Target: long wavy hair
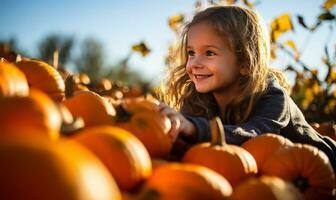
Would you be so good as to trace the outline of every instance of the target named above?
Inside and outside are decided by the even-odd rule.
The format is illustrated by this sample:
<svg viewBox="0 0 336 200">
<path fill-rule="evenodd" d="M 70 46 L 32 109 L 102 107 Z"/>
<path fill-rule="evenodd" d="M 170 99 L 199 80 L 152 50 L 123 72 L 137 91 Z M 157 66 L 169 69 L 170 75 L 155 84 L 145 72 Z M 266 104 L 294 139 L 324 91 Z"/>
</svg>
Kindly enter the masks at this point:
<svg viewBox="0 0 336 200">
<path fill-rule="evenodd" d="M 238 6 L 214 6 L 206 9 L 196 14 L 192 20 L 183 29 L 179 43 L 168 58 L 170 70 L 168 78 L 165 87 L 163 100 L 171 106 L 179 110 L 181 107 L 193 115 L 198 116 L 208 116 L 208 111 L 212 106 L 216 106 L 212 93 L 198 93 L 193 83 L 186 72 L 187 55 L 186 51 L 188 32 L 194 25 L 205 22 L 215 29 L 220 36 L 227 41 L 234 52 L 240 65 L 246 66 L 248 70 L 248 75 L 240 77 L 239 82 L 240 91 L 237 97 L 233 98 L 231 102 L 227 105 L 226 110 L 222 117 L 227 123 L 241 123 L 247 120 L 251 113 L 254 105 L 267 89 L 268 79 L 270 75 L 276 77 L 280 84 L 287 89 L 289 89 L 289 85 L 281 71 L 274 69 L 270 67 L 270 40 L 261 19 L 258 14 L 249 9 Z"/>
</svg>

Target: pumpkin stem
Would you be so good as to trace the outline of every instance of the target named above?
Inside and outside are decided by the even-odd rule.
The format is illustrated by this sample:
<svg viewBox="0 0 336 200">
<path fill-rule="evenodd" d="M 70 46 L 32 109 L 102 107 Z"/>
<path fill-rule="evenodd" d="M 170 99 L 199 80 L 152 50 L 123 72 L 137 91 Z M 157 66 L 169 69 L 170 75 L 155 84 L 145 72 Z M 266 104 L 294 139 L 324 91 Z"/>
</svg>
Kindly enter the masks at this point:
<svg viewBox="0 0 336 200">
<path fill-rule="evenodd" d="M 122 104 L 121 104 L 115 108 L 116 110 L 116 122 L 126 122 L 130 121 L 131 116 L 132 118 L 132 113 L 126 110 Z"/>
<path fill-rule="evenodd" d="M 57 48 L 56 48 L 53 53 L 53 67 L 56 69 L 58 69 L 59 59 L 59 52 Z"/>
<path fill-rule="evenodd" d="M 82 118 L 81 117 L 77 117 L 75 118 L 74 118 L 73 122 L 69 124 L 67 124 L 63 122 L 61 126 L 61 134 L 65 135 L 66 136 L 72 135 L 76 132 L 83 128 L 84 126 L 84 122 Z"/>
<path fill-rule="evenodd" d="M 293 182 L 296 187 L 302 192 L 303 192 L 308 188 L 310 187 L 308 179 L 305 177 L 300 176 L 296 178 Z"/>
<path fill-rule="evenodd" d="M 219 146 L 224 146 L 226 144 L 225 139 L 225 134 L 224 127 L 222 123 L 220 118 L 217 116 L 212 119 L 211 119 L 210 123 L 211 135 L 212 133 L 211 140 L 211 145 L 214 146 L 218 145 Z"/>
<path fill-rule="evenodd" d="M 66 97 L 70 97 L 73 96 L 74 89 L 73 85 L 75 81 L 74 82 L 74 77 L 73 75 L 69 75 L 66 79 L 65 84 L 65 93 Z"/>
</svg>

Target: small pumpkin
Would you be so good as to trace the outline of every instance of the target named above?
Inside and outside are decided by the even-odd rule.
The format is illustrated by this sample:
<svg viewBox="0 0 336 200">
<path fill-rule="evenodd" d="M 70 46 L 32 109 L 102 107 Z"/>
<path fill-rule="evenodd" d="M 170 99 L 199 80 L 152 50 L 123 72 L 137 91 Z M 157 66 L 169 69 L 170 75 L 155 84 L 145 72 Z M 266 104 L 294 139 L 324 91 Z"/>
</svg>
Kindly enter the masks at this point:
<svg viewBox="0 0 336 200">
<path fill-rule="evenodd" d="M 155 169 L 151 177 L 149 178 L 140 194 L 138 199 L 151 199 L 170 200 L 174 199 L 193 200 L 205 199 L 210 200 L 219 200 L 226 199 L 232 194 L 232 188 L 228 181 L 217 173 L 205 167 L 189 164 L 170 163 L 161 166 Z"/>
<path fill-rule="evenodd" d="M 328 199 L 332 197 L 335 186 L 335 176 L 328 158 L 323 152 L 315 147 L 305 144 L 296 144 L 291 147 L 280 149 L 265 161 L 260 170 L 262 174 L 272 176 L 277 176 L 283 179 L 294 183 L 294 184 L 304 195 L 306 200 L 321 199 Z"/>
<path fill-rule="evenodd" d="M 84 119 L 85 126 L 108 125 L 113 124 L 113 117 L 116 113 L 114 108 L 102 97 L 94 92 L 88 91 L 76 91 L 73 96 L 65 100 L 63 103 L 70 111 L 74 117 L 80 117 Z"/>
<path fill-rule="evenodd" d="M 294 185 L 289 182 L 285 181 L 278 177 L 272 176 L 262 176 L 260 177 L 252 177 L 248 179 L 240 184 L 235 188 L 231 197 L 232 200 L 249 200 L 253 199 L 258 200 L 284 200 L 282 199 L 291 200 L 303 200 L 304 198 L 300 192 Z"/>
<path fill-rule="evenodd" d="M 8 97 L 0 98 L 0 136 L 15 136 L 24 137 L 38 136 L 50 139 L 55 140 L 59 137 L 60 133 L 61 121 L 61 117 L 57 107 L 53 101 L 44 93 L 40 91 L 36 90 L 31 90 L 29 96 L 25 97 Z"/>
<path fill-rule="evenodd" d="M 109 79 L 105 78 L 101 78 L 103 79 L 100 79 L 91 83 L 90 85 L 90 89 L 94 91 L 95 91 L 100 94 L 100 92 L 108 91 L 112 89 L 112 83 Z"/>
<path fill-rule="evenodd" d="M 92 151 L 103 162 L 115 179 L 120 188 L 124 190 L 134 190 L 139 184 L 150 176 L 152 171 L 151 161 L 148 153 L 144 146 L 137 138 L 127 131 L 118 127 L 108 126 L 97 126 L 95 127 L 86 128 L 76 133 L 72 138 Z"/>
<path fill-rule="evenodd" d="M 15 65 L 5 62 L 0 62 L 0 97 L 7 96 L 27 96 L 29 92 L 29 88 L 27 80 L 23 72 L 20 71 Z"/>
<path fill-rule="evenodd" d="M 285 148 L 294 145 L 291 141 L 286 138 L 282 136 L 270 133 L 266 133 L 253 138 L 249 140 L 242 144 L 242 147 L 248 151 L 254 158 L 257 164 L 258 168 L 260 168 L 266 159 L 270 157 L 274 152 L 281 148 Z"/>
<path fill-rule="evenodd" d="M 168 117 L 160 115 L 159 111 L 154 110 L 153 104 L 148 102 L 145 100 L 140 102 L 133 102 L 138 105 L 134 105 L 130 102 L 125 109 L 121 106 L 117 108 L 117 120 L 116 118 L 117 125 L 129 131 L 137 137 L 145 146 L 149 153 L 151 157 L 164 157 L 168 155 L 172 147 L 172 140 L 168 133 L 171 127 L 171 123 Z"/>
<path fill-rule="evenodd" d="M 91 83 L 91 79 L 90 78 L 87 74 L 83 73 L 77 73 L 79 74 L 75 74 L 74 77 L 74 82 L 79 84 L 88 85 Z"/>
<path fill-rule="evenodd" d="M 43 91 L 47 94 L 53 99 L 57 101 L 61 101 L 64 100 L 65 96 L 65 85 L 61 75 L 60 74 L 57 70 L 48 64 L 42 61 L 34 60 L 23 60 L 21 61 L 16 63 L 20 70 L 24 72 L 25 76 L 27 77 L 28 83 L 31 88 L 35 88 Z"/>
<path fill-rule="evenodd" d="M 133 113 L 137 112 L 150 111 L 157 111 L 157 106 L 158 106 L 160 102 L 152 96 L 148 95 L 146 98 L 142 96 L 143 97 L 131 98 L 125 98 L 123 104 L 124 108 L 129 112 Z"/>
<path fill-rule="evenodd" d="M 62 135 L 70 135 L 77 131 L 85 126 L 83 119 L 79 117 L 73 117 L 71 113 L 65 105 L 61 103 L 57 103 L 57 107 L 61 117 L 62 121 L 61 129 L 60 131 Z"/>
<path fill-rule="evenodd" d="M 198 164 L 209 168 L 215 171 L 220 174 L 228 180 L 233 187 L 245 179 L 256 174 L 258 172 L 256 163 L 252 155 L 247 151 L 239 146 L 227 144 L 225 142 L 225 137 L 224 128 L 222 123 L 219 117 L 216 117 L 210 121 L 211 129 L 212 139 L 211 143 L 204 143 L 192 146 L 185 154 L 183 157 L 183 162 L 190 163 Z"/>
<path fill-rule="evenodd" d="M 121 200 L 120 192 L 113 178 L 101 162 L 89 151 L 80 145 L 72 141 L 66 140 L 60 140 L 56 142 L 52 142 L 45 140 L 40 140 L 37 138 L 13 139 L 8 138 L 0 140 L 0 161 L 1 165 L 0 172 L 0 199 L 31 200 L 36 199 L 61 200 L 111 200 L 109 199 Z"/>
</svg>

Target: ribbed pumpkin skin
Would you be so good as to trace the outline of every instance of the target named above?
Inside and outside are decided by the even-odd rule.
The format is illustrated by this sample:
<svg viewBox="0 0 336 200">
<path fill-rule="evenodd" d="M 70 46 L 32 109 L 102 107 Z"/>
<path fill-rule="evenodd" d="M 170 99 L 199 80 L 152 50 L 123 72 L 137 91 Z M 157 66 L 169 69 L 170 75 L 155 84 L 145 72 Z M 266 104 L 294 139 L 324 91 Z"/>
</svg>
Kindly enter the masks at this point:
<svg viewBox="0 0 336 200">
<path fill-rule="evenodd" d="M 279 135 L 274 134 L 270 133 L 266 133 L 268 134 L 263 134 L 249 140 L 242 144 L 242 147 L 248 151 L 254 158 L 257 164 L 258 168 L 260 168 L 266 159 L 270 157 L 274 152 L 281 148 L 285 148 L 293 145 L 293 143 L 289 140 Z"/>
<path fill-rule="evenodd" d="M 27 96 L 29 93 L 29 88 L 27 80 L 23 72 L 22 72 L 14 65 L 9 63 L 3 62 L 0 61 L 0 97 L 9 96 Z"/>
<path fill-rule="evenodd" d="M 43 91 L 48 94 L 51 98 L 57 101 L 61 101 L 64 100 L 65 96 L 65 84 L 62 78 L 62 77 L 57 70 L 48 64 L 44 62 L 35 60 L 25 60 L 17 63 L 16 64 L 19 68 L 22 72 L 23 71 L 28 81 L 28 83 L 31 88 L 35 88 Z"/>
<path fill-rule="evenodd" d="M 160 113 L 151 111 L 143 112 L 134 113 L 130 119 L 130 121 L 125 123 L 118 123 L 117 125 L 129 131 L 137 137 L 145 146 L 149 153 L 152 158 L 157 158 L 164 157 L 168 155 L 172 147 L 172 141 L 168 133 L 171 125 L 169 119 L 165 116 L 160 115 Z"/>
<path fill-rule="evenodd" d="M 287 182 L 278 177 L 266 176 L 262 176 L 258 178 L 256 177 L 252 177 L 248 179 L 240 184 L 235 188 L 231 197 L 232 200 L 284 200 L 282 199 L 291 200 L 303 200 L 304 198 L 302 194 L 296 189 L 294 185 L 289 182 Z"/>
<path fill-rule="evenodd" d="M 115 179 L 120 188 L 124 190 L 131 190 L 137 187 L 139 184 L 150 176 L 152 171 L 151 161 L 148 153 L 144 146 L 137 138 L 127 131 L 118 127 L 108 126 L 97 126 L 95 127 L 86 128 L 76 134 L 72 138 L 92 151 L 103 162 Z"/>
<path fill-rule="evenodd" d="M 183 162 L 188 163 L 198 164 L 209 168 L 215 171 L 220 174 L 228 180 L 233 187 L 248 177 L 256 175 L 258 171 L 256 163 L 254 159 L 251 154 L 244 149 L 238 146 L 226 144 L 224 147 L 217 146 L 213 146 L 209 143 L 203 143 L 192 147 L 187 151 L 183 158 Z"/>
<path fill-rule="evenodd" d="M 39 91 L 35 90 L 31 90 L 29 96 L 23 97 L 18 96 L 16 97 L 8 97 L 0 98 L 0 137 L 5 136 L 26 137 L 37 136 L 50 139 L 55 140 L 59 137 L 60 133 L 59 133 L 61 125 L 61 117 L 57 107 L 51 99 L 45 94 Z"/>
<path fill-rule="evenodd" d="M 1 165 L 0 172 L 0 199 L 31 200 L 39 199 L 58 200 L 95 200 L 99 199 L 104 200 L 111 200 L 109 199 L 121 200 L 120 192 L 111 176 L 101 162 L 91 153 L 86 149 L 75 142 L 65 141 L 50 142 L 45 140 L 40 140 L 36 138 L 23 139 L 5 140 L 0 140 L 0 161 Z"/>
<path fill-rule="evenodd" d="M 228 180 L 233 187 L 245 179 L 258 173 L 257 165 L 252 155 L 247 151 L 239 146 L 226 144 L 224 137 L 224 132 L 216 130 L 220 127 L 224 126 L 218 123 L 221 123 L 219 118 L 211 121 L 212 143 L 204 143 L 192 146 L 185 154 L 183 157 L 183 162 L 188 163 L 198 164 L 209 168 L 215 171 L 220 174 Z"/>
<path fill-rule="evenodd" d="M 207 168 L 201 166 L 189 164 L 184 164 L 172 163 L 170 164 L 166 164 L 159 167 L 155 170 L 149 180 L 145 183 L 145 187 L 144 191 L 148 193 L 147 199 L 151 199 L 170 200 L 174 199 L 185 200 L 197 200 L 202 199 L 213 200 L 226 199 L 230 196 L 232 192 L 232 188 L 228 181 L 215 172 Z"/>
<path fill-rule="evenodd" d="M 335 187 L 335 176 L 332 168 L 327 156 L 323 152 L 316 148 L 312 146 L 304 144 L 295 144 L 294 146 L 287 148 L 281 149 L 273 154 L 270 158 L 266 160 L 264 164 L 261 168 L 261 173 L 265 175 L 276 176 L 292 182 L 304 193 L 305 199 L 309 200 L 318 199 L 328 199 L 332 196 L 333 190 Z"/>
<path fill-rule="evenodd" d="M 118 122 L 117 125 L 128 130 L 136 136 L 145 146 L 149 153 L 152 158 L 159 158 L 166 157 L 170 153 L 172 146 L 172 140 L 168 133 L 171 127 L 171 122 L 167 116 L 163 116 L 157 110 L 158 100 L 153 99 L 134 98 L 136 99 L 126 99 L 123 105 L 126 111 L 131 113 L 131 117 L 127 121 L 123 122 Z"/>
<path fill-rule="evenodd" d="M 94 92 L 88 91 L 76 91 L 73 96 L 63 102 L 64 105 L 70 110 L 71 114 L 75 117 L 82 117 L 85 123 L 85 126 L 108 125 L 113 124 L 113 119 L 112 115 L 115 115 L 115 111 L 113 107 L 102 97 Z"/>
</svg>

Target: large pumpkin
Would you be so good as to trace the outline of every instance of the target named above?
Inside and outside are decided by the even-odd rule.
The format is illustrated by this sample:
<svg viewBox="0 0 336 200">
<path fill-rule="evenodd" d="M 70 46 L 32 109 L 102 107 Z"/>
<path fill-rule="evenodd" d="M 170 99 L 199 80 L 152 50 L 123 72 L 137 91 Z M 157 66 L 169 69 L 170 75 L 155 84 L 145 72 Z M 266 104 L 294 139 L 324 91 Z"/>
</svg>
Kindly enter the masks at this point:
<svg viewBox="0 0 336 200">
<path fill-rule="evenodd" d="M 93 154 L 83 147 L 76 143 L 68 140 L 64 141 L 50 142 L 46 140 L 40 140 L 36 138 L 7 140 L 0 140 L 0 199 L 31 200 L 39 199 L 58 200 L 109 200 L 113 199 L 117 200 L 121 199 L 120 193 L 112 177 L 104 166 Z"/>
<path fill-rule="evenodd" d="M 0 97 L 7 96 L 27 96 L 29 92 L 29 88 L 27 80 L 23 72 L 20 71 L 15 65 L 5 62 L 0 62 Z"/>
<path fill-rule="evenodd" d="M 65 95 L 65 85 L 63 80 L 61 76 L 57 70 L 48 64 L 44 62 L 36 60 L 24 60 L 17 63 L 16 64 L 19 68 L 19 69 L 23 71 L 27 78 L 29 86 L 32 88 L 36 88 L 41 90 L 48 94 L 51 98 L 57 101 L 61 101 L 64 99 Z"/>
<path fill-rule="evenodd" d="M 335 176 L 328 158 L 322 151 L 310 145 L 303 144 L 295 144 L 294 146 L 287 148 L 283 148 L 274 153 L 269 159 L 267 159 L 261 167 L 261 173 L 265 175 L 276 176 L 283 178 L 285 180 L 293 182 L 300 190 L 304 195 L 307 200 L 320 199 L 329 199 L 333 195 L 333 191 L 335 187 Z"/>
<path fill-rule="evenodd" d="M 144 144 L 148 151 L 151 157 L 164 157 L 168 155 L 172 147 L 172 142 L 171 138 L 168 133 L 171 127 L 170 121 L 167 116 L 162 116 L 159 112 L 155 110 L 155 105 L 145 100 L 140 101 L 136 101 L 132 103 L 128 102 L 126 106 L 126 112 L 131 112 L 129 113 L 119 111 L 124 109 L 121 107 L 118 108 L 118 118 L 122 120 L 117 120 L 119 126 L 128 130 L 132 133 Z"/>
<path fill-rule="evenodd" d="M 152 171 L 151 162 L 148 152 L 143 145 L 137 138 L 127 131 L 118 127 L 108 126 L 98 126 L 84 129 L 73 136 L 73 139 L 90 149 L 103 162 L 115 179 L 121 189 L 130 190 L 135 188 L 143 181 L 150 176 Z"/>
<path fill-rule="evenodd" d="M 235 188 L 231 197 L 232 200 L 290 200 L 304 200 L 303 195 L 298 191 L 294 185 L 289 182 L 285 181 L 278 177 L 266 176 L 262 176 L 258 178 L 256 177 L 252 177 L 248 179 L 240 184 Z"/>
<path fill-rule="evenodd" d="M 217 173 L 205 167 L 189 164 L 184 164 L 172 163 L 163 165 L 155 170 L 152 175 L 146 183 L 144 188 L 142 191 L 140 196 L 144 199 L 170 200 L 174 199 L 185 200 L 197 200 L 201 199 L 214 200 L 221 200 L 226 199 L 230 196 L 232 192 L 232 188 L 228 181 Z"/>
<path fill-rule="evenodd" d="M 270 157 L 274 152 L 281 148 L 285 148 L 294 144 L 289 140 L 279 135 L 268 133 L 266 133 L 258 136 L 249 140 L 242 144 L 242 147 L 248 151 L 254 158 L 257 164 L 258 168 L 260 168 L 266 159 Z"/>
<path fill-rule="evenodd" d="M 0 136 L 26 136 L 24 137 L 38 136 L 54 140 L 58 138 L 61 125 L 61 117 L 59 112 L 54 102 L 45 94 L 39 91 L 35 90 L 31 90 L 29 96 L 25 97 L 8 97 L 0 98 Z"/>
<path fill-rule="evenodd" d="M 63 102 L 64 104 L 70 111 L 74 117 L 82 117 L 85 123 L 85 126 L 89 126 L 104 125 L 113 124 L 113 117 L 115 114 L 115 110 L 104 98 L 97 94 L 93 92 L 89 91 L 76 91 L 73 96 Z"/>
<path fill-rule="evenodd" d="M 240 182 L 249 177 L 257 173 L 257 166 L 255 161 L 252 155 L 247 151 L 239 146 L 226 144 L 225 139 L 224 128 L 221 121 L 219 117 L 216 117 L 210 121 L 211 126 L 212 142 L 210 143 L 204 143 L 192 146 L 185 154 L 183 157 L 183 162 L 192 163 L 202 165 L 208 167 L 213 170 L 217 172 L 227 179 L 231 184 L 234 187 Z"/>
</svg>

